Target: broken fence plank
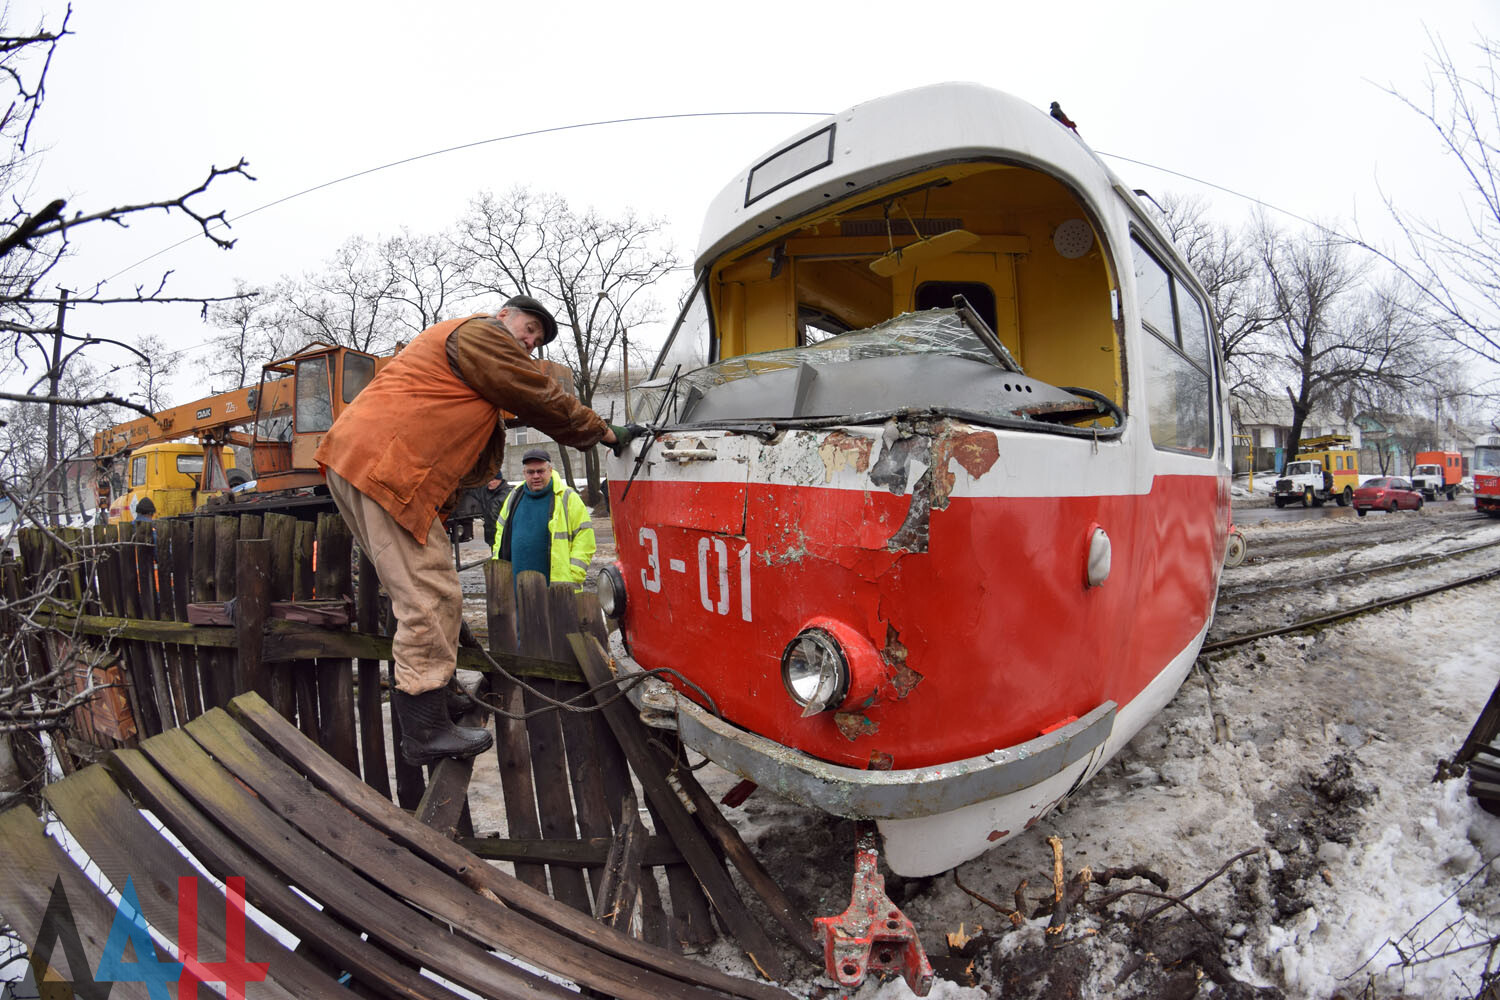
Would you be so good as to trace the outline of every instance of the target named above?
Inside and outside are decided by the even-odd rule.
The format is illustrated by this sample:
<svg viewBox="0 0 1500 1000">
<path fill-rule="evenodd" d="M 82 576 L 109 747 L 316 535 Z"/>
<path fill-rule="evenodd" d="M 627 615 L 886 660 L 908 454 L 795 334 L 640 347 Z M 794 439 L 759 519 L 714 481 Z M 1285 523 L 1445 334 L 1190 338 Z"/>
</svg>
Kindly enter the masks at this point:
<svg viewBox="0 0 1500 1000">
<path fill-rule="evenodd" d="M 255 739 L 250 745 L 287 761 L 299 774 L 397 843 L 474 889 L 492 891 L 503 903 L 579 941 L 682 982 L 699 985 L 748 1000 L 787 1000 L 787 994 L 774 987 L 729 975 L 616 932 L 488 864 L 475 864 L 475 857 L 357 781 L 262 700 L 248 694 L 234 700 L 229 711 Z"/>
<path fill-rule="evenodd" d="M 705 892 L 737 942 L 764 976 L 774 980 L 786 979 L 786 969 L 765 932 L 749 912 L 706 837 L 669 784 L 646 738 L 638 718 L 627 701 L 615 701 L 602 709 L 621 744 L 636 775 Z M 593 636 L 574 635 L 570 638 L 578 661 L 590 683 L 597 686 L 613 678 L 604 650 Z"/>
</svg>

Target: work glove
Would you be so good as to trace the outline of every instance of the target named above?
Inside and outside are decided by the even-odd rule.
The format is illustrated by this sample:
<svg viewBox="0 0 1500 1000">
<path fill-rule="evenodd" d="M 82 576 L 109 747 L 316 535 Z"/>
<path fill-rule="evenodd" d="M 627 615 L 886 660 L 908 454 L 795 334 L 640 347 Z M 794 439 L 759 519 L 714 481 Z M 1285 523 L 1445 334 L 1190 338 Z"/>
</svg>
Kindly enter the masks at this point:
<svg viewBox="0 0 1500 1000">
<path fill-rule="evenodd" d="M 631 441 L 645 433 L 646 429 L 643 425 L 636 423 L 631 423 L 624 426 L 609 424 L 609 428 L 613 431 L 616 441 L 609 446 L 616 457 L 622 456 Z"/>
</svg>

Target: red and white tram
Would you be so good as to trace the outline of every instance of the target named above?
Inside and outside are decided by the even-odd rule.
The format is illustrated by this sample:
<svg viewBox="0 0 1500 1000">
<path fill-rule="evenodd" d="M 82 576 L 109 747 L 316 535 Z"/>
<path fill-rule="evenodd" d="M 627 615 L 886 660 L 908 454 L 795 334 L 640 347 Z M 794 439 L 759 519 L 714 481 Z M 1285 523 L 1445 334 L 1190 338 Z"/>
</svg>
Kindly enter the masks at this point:
<svg viewBox="0 0 1500 1000">
<path fill-rule="evenodd" d="M 712 698 L 652 680 L 636 692 L 651 716 L 718 763 L 793 801 L 879 824 L 890 869 L 915 876 L 944 871 L 1025 830 L 1098 771 L 1178 690 L 1210 626 L 1229 525 L 1229 428 L 1207 295 L 1146 209 L 1070 128 L 1022 100 L 978 86 L 946 83 L 863 103 L 812 126 L 749 164 L 710 205 L 696 262 L 697 284 L 651 379 L 631 396 L 636 417 L 656 415 L 655 431 L 609 468 L 618 565 L 606 571 L 600 592 L 622 626 L 622 669 L 674 667 Z"/>
</svg>

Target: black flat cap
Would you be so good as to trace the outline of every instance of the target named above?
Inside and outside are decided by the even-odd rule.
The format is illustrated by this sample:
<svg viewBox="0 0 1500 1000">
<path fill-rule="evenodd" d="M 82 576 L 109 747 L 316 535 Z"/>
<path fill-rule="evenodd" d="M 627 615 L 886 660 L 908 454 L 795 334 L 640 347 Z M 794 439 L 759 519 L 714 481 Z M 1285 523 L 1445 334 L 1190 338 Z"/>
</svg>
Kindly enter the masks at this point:
<svg viewBox="0 0 1500 1000">
<path fill-rule="evenodd" d="M 516 295 L 508 299 L 501 308 L 508 308 L 517 309 L 536 317 L 542 323 L 544 335 L 543 344 L 551 343 L 557 336 L 557 325 L 554 317 L 550 311 L 535 298 L 525 295 Z"/>
<path fill-rule="evenodd" d="M 546 450 L 539 448 L 534 448 L 525 452 L 522 459 L 523 465 L 528 462 L 539 461 L 550 462 L 550 455 Z"/>
</svg>

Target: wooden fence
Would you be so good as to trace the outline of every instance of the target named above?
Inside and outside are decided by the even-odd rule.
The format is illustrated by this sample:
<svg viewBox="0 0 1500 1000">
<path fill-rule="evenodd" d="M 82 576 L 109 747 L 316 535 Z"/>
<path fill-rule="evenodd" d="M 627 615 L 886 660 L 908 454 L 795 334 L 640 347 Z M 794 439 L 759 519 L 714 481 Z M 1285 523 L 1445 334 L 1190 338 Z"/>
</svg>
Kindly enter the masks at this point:
<svg viewBox="0 0 1500 1000">
<path fill-rule="evenodd" d="M 600 708 L 588 686 L 613 693 L 604 622 L 595 597 L 529 572 L 514 580 L 508 563 L 486 563 L 488 658 L 478 649 L 461 649 L 458 665 L 484 671 L 482 694 L 505 714 L 495 716 L 496 752 L 474 761 L 445 761 L 426 770 L 396 761 L 393 777 L 387 766 L 386 746 L 400 744 L 399 720 L 381 709 L 393 622 L 372 563 L 356 552 L 342 518 L 325 513 L 315 523 L 273 514 L 169 519 L 49 533 L 23 531 L 20 558 L 2 566 L 7 594 L 48 594 L 30 617 L 46 627 L 27 647 L 28 673 L 39 678 L 61 665 L 77 691 L 97 685 L 74 719 L 74 750 L 105 752 L 183 725 L 245 692 L 254 692 L 369 787 L 489 859 L 511 861 L 520 881 L 663 947 L 702 946 L 716 937 L 712 914 L 772 980 L 789 972 L 727 875 L 724 858 L 733 863 L 795 945 L 812 956 L 811 926 L 753 857 L 681 760 L 680 747 L 645 729 L 625 699 Z M 497 766 L 508 835 L 476 836 L 467 815 L 471 769 Z M 631 776 L 644 791 L 651 830 L 641 823 Z M 543 711 L 551 702 L 572 700 L 574 710 Z"/>
</svg>

